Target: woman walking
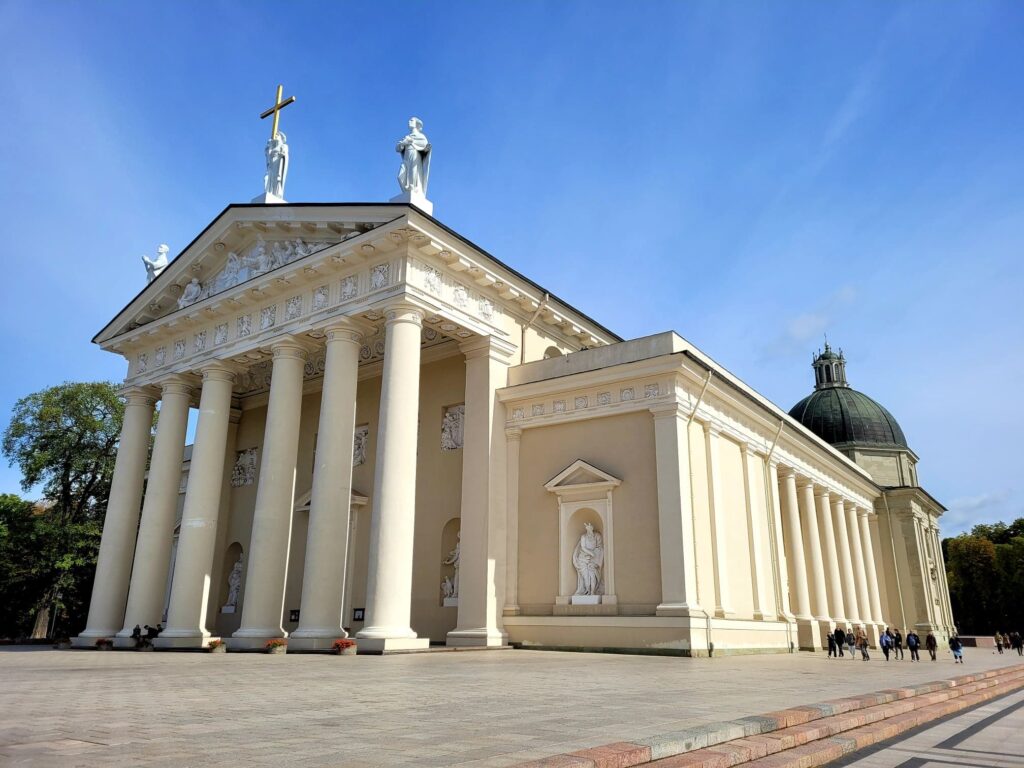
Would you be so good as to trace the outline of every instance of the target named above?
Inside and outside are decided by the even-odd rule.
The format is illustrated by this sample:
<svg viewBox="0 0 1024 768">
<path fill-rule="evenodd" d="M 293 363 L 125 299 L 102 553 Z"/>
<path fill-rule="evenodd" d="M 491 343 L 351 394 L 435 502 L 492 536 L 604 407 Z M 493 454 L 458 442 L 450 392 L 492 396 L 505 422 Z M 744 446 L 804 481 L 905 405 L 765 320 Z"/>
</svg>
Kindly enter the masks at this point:
<svg viewBox="0 0 1024 768">
<path fill-rule="evenodd" d="M 962 643 L 956 634 L 949 639 L 949 647 L 953 654 L 955 663 L 963 664 L 962 647 Z"/>
<path fill-rule="evenodd" d="M 926 637 L 925 645 L 930 655 L 932 661 L 936 661 L 937 645 L 937 640 L 932 632 L 929 632 Z"/>
</svg>

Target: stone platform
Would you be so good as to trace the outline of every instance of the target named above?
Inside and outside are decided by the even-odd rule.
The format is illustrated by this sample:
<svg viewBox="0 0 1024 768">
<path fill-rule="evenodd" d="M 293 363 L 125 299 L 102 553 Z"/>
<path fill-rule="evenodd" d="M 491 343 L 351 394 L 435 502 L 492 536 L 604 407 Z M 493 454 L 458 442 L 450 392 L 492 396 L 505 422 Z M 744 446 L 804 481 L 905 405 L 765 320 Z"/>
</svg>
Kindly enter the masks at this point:
<svg viewBox="0 0 1024 768">
<path fill-rule="evenodd" d="M 747 716 L 1021 664 L 1021 656 L 968 649 L 965 665 L 955 665 L 944 651 L 937 662 L 830 660 L 821 655 L 804 654 L 697 659 L 531 651 L 353 656 L 58 651 L 0 648 L 0 766 L 56 766 L 384 766 L 403 765 L 496 768 L 619 742 L 628 742 Z"/>
</svg>

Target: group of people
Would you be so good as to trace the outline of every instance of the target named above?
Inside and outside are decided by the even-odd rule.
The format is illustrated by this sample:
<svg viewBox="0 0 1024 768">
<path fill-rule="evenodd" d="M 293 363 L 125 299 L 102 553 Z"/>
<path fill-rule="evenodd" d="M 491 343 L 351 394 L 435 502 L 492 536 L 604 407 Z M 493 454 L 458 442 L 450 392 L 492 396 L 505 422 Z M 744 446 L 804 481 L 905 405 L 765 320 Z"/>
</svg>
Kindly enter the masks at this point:
<svg viewBox="0 0 1024 768">
<path fill-rule="evenodd" d="M 1018 655 L 1024 656 L 1024 635 L 1018 632 L 1002 633 L 997 631 L 994 637 L 995 643 L 999 654 L 1003 654 L 1005 649 L 1017 651 Z"/>
<path fill-rule="evenodd" d="M 844 657 L 844 646 L 847 650 L 851 659 L 855 657 L 855 649 L 860 651 L 862 660 L 869 660 L 869 640 L 866 634 L 859 630 L 855 633 L 849 627 L 846 631 L 837 626 L 835 630 L 828 635 L 828 654 L 830 658 Z"/>
<path fill-rule="evenodd" d="M 155 628 L 147 624 L 142 628 L 137 623 L 133 629 L 131 636 L 134 641 L 137 648 L 148 646 L 152 645 L 152 640 L 158 637 L 164 628 L 161 622 Z"/>
<path fill-rule="evenodd" d="M 905 660 L 905 650 L 909 650 L 911 661 L 920 661 L 920 650 L 922 646 L 927 650 L 932 661 L 937 661 L 938 640 L 932 632 L 928 632 L 923 642 L 915 630 L 910 629 L 905 637 L 899 629 L 886 628 L 879 637 L 879 645 L 886 660 Z M 856 649 L 860 651 L 862 660 L 869 660 L 870 641 L 866 633 L 860 630 L 855 632 L 849 628 L 836 627 L 827 637 L 828 645 L 828 657 L 833 658 L 844 657 L 844 648 L 848 652 L 850 659 L 854 658 Z M 953 634 L 948 643 L 956 663 L 963 663 L 962 651 L 963 645 L 957 636 Z M 997 634 L 996 641 L 1001 653 L 1002 646 L 1010 647 L 1010 641 L 1008 636 Z M 1015 648 L 1021 648 L 1022 638 L 1018 633 Z"/>
</svg>

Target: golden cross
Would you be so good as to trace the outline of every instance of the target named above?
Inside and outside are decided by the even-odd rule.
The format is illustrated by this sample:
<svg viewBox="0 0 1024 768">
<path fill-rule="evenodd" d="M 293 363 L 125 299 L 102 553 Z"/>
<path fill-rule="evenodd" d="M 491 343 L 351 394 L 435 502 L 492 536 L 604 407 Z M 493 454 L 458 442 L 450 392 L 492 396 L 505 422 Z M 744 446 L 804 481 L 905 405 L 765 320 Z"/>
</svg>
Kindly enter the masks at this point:
<svg viewBox="0 0 1024 768">
<path fill-rule="evenodd" d="M 278 132 L 280 110 L 290 104 L 295 102 L 295 97 L 289 97 L 282 102 L 283 89 L 283 85 L 278 85 L 276 96 L 275 105 L 262 113 L 259 118 L 263 119 L 273 114 L 273 119 L 271 135 L 271 139 L 277 136 Z"/>
</svg>

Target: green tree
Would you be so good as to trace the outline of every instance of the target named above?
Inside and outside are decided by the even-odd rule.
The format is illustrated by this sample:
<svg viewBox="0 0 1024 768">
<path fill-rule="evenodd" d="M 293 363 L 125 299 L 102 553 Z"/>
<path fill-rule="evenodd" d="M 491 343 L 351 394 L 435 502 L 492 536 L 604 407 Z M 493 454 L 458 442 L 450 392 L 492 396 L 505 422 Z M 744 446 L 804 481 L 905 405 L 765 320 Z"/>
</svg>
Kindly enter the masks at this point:
<svg viewBox="0 0 1024 768">
<path fill-rule="evenodd" d="M 966 534 L 947 540 L 947 576 L 953 613 L 959 631 L 965 634 L 980 634 L 994 631 L 992 624 L 994 620 L 993 609 L 997 607 L 996 553 L 994 543 L 984 538 Z"/>
<path fill-rule="evenodd" d="M 17 401 L 2 441 L 2 449 L 9 462 L 21 470 L 23 491 L 41 488 L 45 502 L 36 506 L 30 526 L 13 511 L 10 515 L 18 538 L 8 543 L 15 548 L 26 546 L 22 541 L 27 535 L 32 549 L 20 554 L 19 567 L 24 569 L 18 589 L 34 590 L 30 608 L 23 608 L 21 614 L 5 618 L 5 623 L 18 628 L 8 634 L 32 632 L 37 637 L 51 625 L 56 634 L 68 633 L 84 624 L 92 576 L 113 469 L 124 409 L 114 385 L 106 382 L 88 383 L 68 383 L 39 391 Z M 0 594 L 14 585 L 0 584 Z"/>
</svg>

